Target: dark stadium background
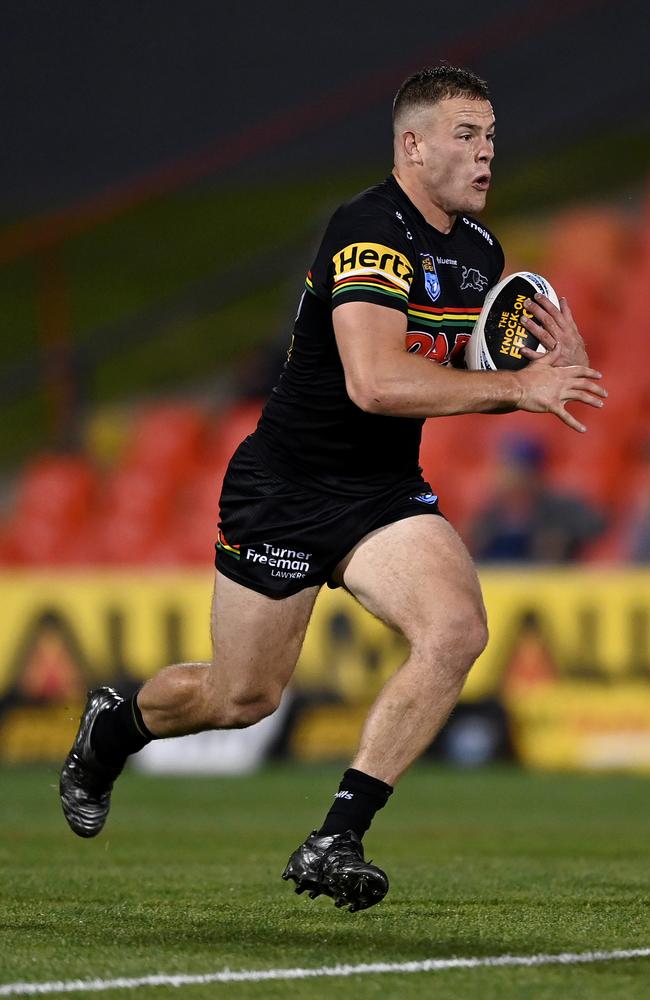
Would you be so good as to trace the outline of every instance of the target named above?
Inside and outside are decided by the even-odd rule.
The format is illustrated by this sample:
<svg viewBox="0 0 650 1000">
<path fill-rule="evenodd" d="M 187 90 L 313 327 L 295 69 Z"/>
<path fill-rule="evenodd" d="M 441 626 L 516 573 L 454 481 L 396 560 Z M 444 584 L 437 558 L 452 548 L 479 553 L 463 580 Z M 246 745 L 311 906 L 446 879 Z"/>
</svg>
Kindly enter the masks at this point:
<svg viewBox="0 0 650 1000">
<path fill-rule="evenodd" d="M 499 121 L 499 173 L 501 177 L 539 156 L 627 129 L 637 135 L 649 127 L 646 7 L 638 0 L 569 0 L 532 6 L 514 2 L 447 4 L 334 2 L 310 8 L 294 3 L 219 6 L 209 1 L 88 4 L 76 0 L 63 4 L 9 0 L 3 5 L 1 113 L 6 137 L 0 165 L 0 203 L 5 216 L 14 218 L 65 205 L 167 162 L 228 141 L 272 116 L 310 107 L 309 133 L 266 144 L 221 179 L 240 183 L 320 176 L 361 168 L 383 173 L 390 165 L 388 101 L 402 78 L 414 68 L 442 57 L 468 63 L 489 81 Z M 603 165 L 594 162 L 583 180 L 590 185 Z M 338 97 L 323 122 L 320 102 L 328 102 Z M 632 169 L 620 155 L 618 169 Z M 616 185 L 616 172 L 610 170 L 607 182 Z"/>
</svg>

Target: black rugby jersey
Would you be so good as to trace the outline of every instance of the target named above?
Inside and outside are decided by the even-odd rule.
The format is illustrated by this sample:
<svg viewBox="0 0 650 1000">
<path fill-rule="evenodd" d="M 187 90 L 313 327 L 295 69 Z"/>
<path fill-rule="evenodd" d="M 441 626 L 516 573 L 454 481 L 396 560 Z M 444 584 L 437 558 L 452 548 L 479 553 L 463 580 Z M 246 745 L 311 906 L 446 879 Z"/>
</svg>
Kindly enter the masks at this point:
<svg viewBox="0 0 650 1000">
<path fill-rule="evenodd" d="M 396 309 L 408 316 L 405 349 L 439 364 L 462 364 L 463 351 L 488 289 L 498 281 L 504 265 L 503 251 L 492 233 L 471 217 L 459 215 L 448 235 L 429 225 L 405 194 L 393 176 L 358 196 L 335 211 L 308 276 L 297 314 L 288 358 L 281 376 L 264 409 L 252 442 L 269 469 L 292 481 L 340 495 L 360 495 L 379 490 L 417 472 L 422 419 L 369 414 L 354 405 L 346 391 L 344 373 L 333 330 L 332 311 L 341 303 L 360 300 Z"/>
</svg>

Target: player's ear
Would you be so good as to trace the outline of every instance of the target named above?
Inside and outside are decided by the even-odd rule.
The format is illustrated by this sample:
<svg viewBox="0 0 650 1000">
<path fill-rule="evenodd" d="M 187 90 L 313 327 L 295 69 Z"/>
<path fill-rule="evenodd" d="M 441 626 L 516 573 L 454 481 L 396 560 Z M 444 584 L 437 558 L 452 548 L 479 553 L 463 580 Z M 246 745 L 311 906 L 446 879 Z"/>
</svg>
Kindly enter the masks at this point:
<svg viewBox="0 0 650 1000">
<path fill-rule="evenodd" d="M 420 164 L 423 162 L 419 146 L 423 136 L 419 133 L 411 130 L 407 130 L 401 134 L 400 138 L 403 151 L 409 161 Z"/>
</svg>

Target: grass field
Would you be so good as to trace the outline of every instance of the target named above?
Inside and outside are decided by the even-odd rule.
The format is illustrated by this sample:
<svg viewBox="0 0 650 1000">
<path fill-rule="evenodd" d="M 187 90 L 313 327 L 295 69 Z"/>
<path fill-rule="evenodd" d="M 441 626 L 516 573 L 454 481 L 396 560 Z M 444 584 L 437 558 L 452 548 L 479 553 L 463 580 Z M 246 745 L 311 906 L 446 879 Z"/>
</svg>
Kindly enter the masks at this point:
<svg viewBox="0 0 650 1000">
<path fill-rule="evenodd" d="M 278 766 L 241 779 L 164 779 L 125 774 L 117 786 L 107 830 L 95 841 L 83 842 L 69 833 L 60 815 L 54 770 L 26 769 L 0 771 L 0 983 L 213 972 L 449 958 L 644 948 L 649 946 L 650 817 L 647 780 L 628 776 L 543 776 L 507 769 L 461 773 L 422 766 L 408 775 L 366 838 L 367 853 L 388 870 L 393 885 L 383 904 L 355 915 L 335 909 L 330 901 L 296 896 L 278 877 L 290 851 L 320 819 L 339 777 L 335 769 Z M 231 983 L 126 989 L 110 996 L 214 998 L 219 997 L 374 997 L 499 998 L 614 997 L 634 1000 L 649 996 L 650 958 L 563 967 L 454 969 L 410 974 L 366 974 L 344 979 Z"/>
</svg>

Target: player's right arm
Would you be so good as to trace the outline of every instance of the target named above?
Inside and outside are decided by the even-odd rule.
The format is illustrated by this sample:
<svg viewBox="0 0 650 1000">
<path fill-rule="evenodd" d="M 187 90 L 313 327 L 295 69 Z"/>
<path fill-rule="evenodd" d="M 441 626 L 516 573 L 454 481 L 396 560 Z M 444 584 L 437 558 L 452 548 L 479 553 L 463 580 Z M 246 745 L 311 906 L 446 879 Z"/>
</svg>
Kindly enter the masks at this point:
<svg viewBox="0 0 650 1000">
<path fill-rule="evenodd" d="M 570 427 L 581 432 L 587 430 L 566 408 L 566 402 L 578 401 L 600 408 L 607 393 L 598 383 L 602 373 L 585 366 L 555 367 L 550 359 L 542 357 L 520 371 L 476 372 L 444 367 L 422 356 L 410 354 L 405 350 L 406 315 L 394 309 L 368 302 L 348 301 L 334 308 L 332 316 L 337 345 L 345 373 L 346 389 L 353 402 L 365 412 L 404 417 L 426 417 L 511 409 L 553 413 Z"/>
</svg>

